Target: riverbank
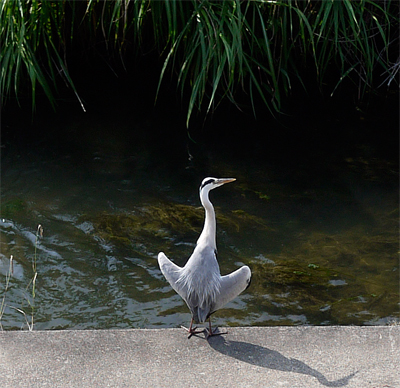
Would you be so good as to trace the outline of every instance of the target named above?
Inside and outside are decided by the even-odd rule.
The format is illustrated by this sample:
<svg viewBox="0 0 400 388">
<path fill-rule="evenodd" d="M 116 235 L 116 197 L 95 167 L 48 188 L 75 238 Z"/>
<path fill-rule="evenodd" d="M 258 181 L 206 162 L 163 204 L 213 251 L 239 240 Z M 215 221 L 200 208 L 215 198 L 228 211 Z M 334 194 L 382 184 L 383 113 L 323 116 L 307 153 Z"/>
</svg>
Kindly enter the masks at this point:
<svg viewBox="0 0 400 388">
<path fill-rule="evenodd" d="M 400 386 L 398 367 L 400 363 L 400 326 L 335 326 L 323 327 L 300 326 L 296 327 L 263 327 L 229 328 L 228 335 L 212 337 L 207 341 L 202 333 L 188 340 L 183 329 L 149 329 L 81 331 L 70 330 L 60 331 L 0 331 L 0 374 L 3 388 L 28 387 L 146 387 L 325 387 L 353 387 L 394 388 Z"/>
</svg>

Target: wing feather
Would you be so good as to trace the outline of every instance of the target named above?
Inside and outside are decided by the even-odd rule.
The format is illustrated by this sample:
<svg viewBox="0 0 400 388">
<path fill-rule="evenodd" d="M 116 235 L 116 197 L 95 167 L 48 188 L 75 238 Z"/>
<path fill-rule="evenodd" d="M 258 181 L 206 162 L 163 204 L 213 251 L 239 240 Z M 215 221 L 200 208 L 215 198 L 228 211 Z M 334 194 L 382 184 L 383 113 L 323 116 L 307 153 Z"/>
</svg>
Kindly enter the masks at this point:
<svg viewBox="0 0 400 388">
<path fill-rule="evenodd" d="M 251 269 L 247 266 L 243 266 L 230 274 L 221 277 L 220 291 L 216 299 L 215 306 L 214 304 L 213 312 L 219 310 L 228 303 L 235 298 L 241 293 L 249 286 L 251 279 Z"/>
<path fill-rule="evenodd" d="M 158 255 L 158 261 L 160 269 L 166 279 L 170 284 L 175 291 L 185 300 L 187 299 L 187 289 L 178 281 L 182 272 L 183 268 L 182 268 L 175 264 L 170 260 L 167 257 L 162 251 Z"/>
</svg>

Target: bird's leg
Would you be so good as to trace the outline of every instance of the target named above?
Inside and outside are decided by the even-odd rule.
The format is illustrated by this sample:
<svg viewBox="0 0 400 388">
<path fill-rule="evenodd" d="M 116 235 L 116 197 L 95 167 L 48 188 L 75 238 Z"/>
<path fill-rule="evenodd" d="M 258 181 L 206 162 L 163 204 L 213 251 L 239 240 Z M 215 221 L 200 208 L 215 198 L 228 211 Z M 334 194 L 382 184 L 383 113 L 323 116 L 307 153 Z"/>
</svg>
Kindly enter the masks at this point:
<svg viewBox="0 0 400 388">
<path fill-rule="evenodd" d="M 196 331 L 197 327 L 192 328 L 194 321 L 193 317 L 191 320 L 191 322 L 189 328 L 184 327 L 186 326 L 180 326 L 184 329 L 189 333 L 188 338 L 189 340 L 193 334 L 203 333 L 204 332 L 204 328 L 203 330 L 197 330 Z"/>
<path fill-rule="evenodd" d="M 209 317 L 209 329 L 204 329 L 207 331 L 207 335 L 206 337 L 207 339 L 212 336 L 223 335 L 228 334 L 228 332 L 227 331 L 223 332 L 217 332 L 218 328 L 217 326 L 214 330 L 212 330 L 211 321 L 211 317 Z"/>
</svg>

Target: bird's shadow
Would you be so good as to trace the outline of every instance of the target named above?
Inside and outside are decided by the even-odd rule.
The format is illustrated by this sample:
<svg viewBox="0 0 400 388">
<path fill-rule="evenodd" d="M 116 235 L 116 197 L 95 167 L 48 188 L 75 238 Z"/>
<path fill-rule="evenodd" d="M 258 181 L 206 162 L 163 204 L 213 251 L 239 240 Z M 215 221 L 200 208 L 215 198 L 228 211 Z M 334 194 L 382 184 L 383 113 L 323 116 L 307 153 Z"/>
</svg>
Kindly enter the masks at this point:
<svg viewBox="0 0 400 388">
<path fill-rule="evenodd" d="M 347 385 L 349 381 L 357 372 L 355 372 L 347 376 L 335 381 L 328 381 L 324 375 L 301 361 L 293 358 L 287 358 L 277 351 L 260 346 L 245 342 L 226 340 L 223 336 L 210 337 L 208 341 L 210 347 L 222 354 L 253 365 L 286 372 L 300 373 L 314 377 L 323 385 L 329 387 L 342 387 Z"/>
</svg>

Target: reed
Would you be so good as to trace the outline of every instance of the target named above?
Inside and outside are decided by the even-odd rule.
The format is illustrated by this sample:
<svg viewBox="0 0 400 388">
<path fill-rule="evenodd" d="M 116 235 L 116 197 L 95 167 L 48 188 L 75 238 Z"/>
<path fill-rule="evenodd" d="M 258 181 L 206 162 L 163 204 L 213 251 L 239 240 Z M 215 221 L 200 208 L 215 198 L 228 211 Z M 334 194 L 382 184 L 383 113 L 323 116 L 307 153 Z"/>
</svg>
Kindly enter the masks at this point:
<svg viewBox="0 0 400 388">
<path fill-rule="evenodd" d="M 34 322 L 35 305 L 36 289 L 36 283 L 38 274 L 37 269 L 37 250 L 39 239 L 43 237 L 43 228 L 41 224 L 39 224 L 36 231 L 34 254 L 32 262 L 32 266 L 33 276 L 26 289 L 27 292 L 31 287 L 31 298 L 27 299 L 29 304 L 31 313 L 30 316 L 30 323 L 29 323 L 26 315 L 23 311 L 19 311 L 24 314 L 29 330 L 33 330 Z"/>
<path fill-rule="evenodd" d="M 394 84 L 400 67 L 398 48 L 399 22 L 399 3 L 394 0 L 347 0 L 335 1 L 257 0 L 251 1 L 229 0 L 197 0 L 177 1 L 129 0 L 76 2 L 71 0 L 57 1 L 44 1 L 0 0 L 0 60 L 1 64 L 0 89 L 4 101 L 12 95 L 18 96 L 25 89 L 24 85 L 29 81 L 33 108 L 38 84 L 54 106 L 58 86 L 62 81 L 70 87 L 84 110 L 85 109 L 68 69 L 71 48 L 85 50 L 89 47 L 104 47 L 111 57 L 118 56 L 123 64 L 127 48 L 139 54 L 144 51 L 156 50 L 162 63 L 158 91 L 168 74 L 176 82 L 183 99 L 187 100 L 187 126 L 194 111 L 209 112 L 214 110 L 222 100 L 227 99 L 240 107 L 238 92 L 243 91 L 254 111 L 258 100 L 272 112 L 280 111 L 284 97 L 291 92 L 295 80 L 306 87 L 305 74 L 311 72 L 321 86 L 329 80 L 332 94 L 347 78 L 355 84 L 360 98 L 367 91 Z"/>
<path fill-rule="evenodd" d="M 34 327 L 35 299 L 36 297 L 36 283 L 38 274 L 37 269 L 37 250 L 39 242 L 39 238 L 43 237 L 43 227 L 39 224 L 36 231 L 36 237 L 35 241 L 34 254 L 31 265 L 32 265 L 33 276 L 26 287 L 25 292 L 30 292 L 30 297 L 26 296 L 25 297 L 30 309 L 29 313 L 25 312 L 21 302 L 21 307 L 16 307 L 7 303 L 7 294 L 11 286 L 11 281 L 13 274 L 14 264 L 14 260 L 13 255 L 10 256 L 9 267 L 5 277 L 5 283 L 4 288 L 2 292 L 2 296 L 0 306 L 0 330 L 3 330 L 2 320 L 7 307 L 16 311 L 24 316 L 25 323 L 27 326 L 29 331 L 32 331 Z"/>
<path fill-rule="evenodd" d="M 3 330 L 2 321 L 3 316 L 6 308 L 7 307 L 6 298 L 10 285 L 10 279 L 13 274 L 13 257 L 11 254 L 9 262 L 9 267 L 5 277 L 5 284 L 3 292 L 3 294 L 0 306 L 0 330 Z"/>
</svg>

